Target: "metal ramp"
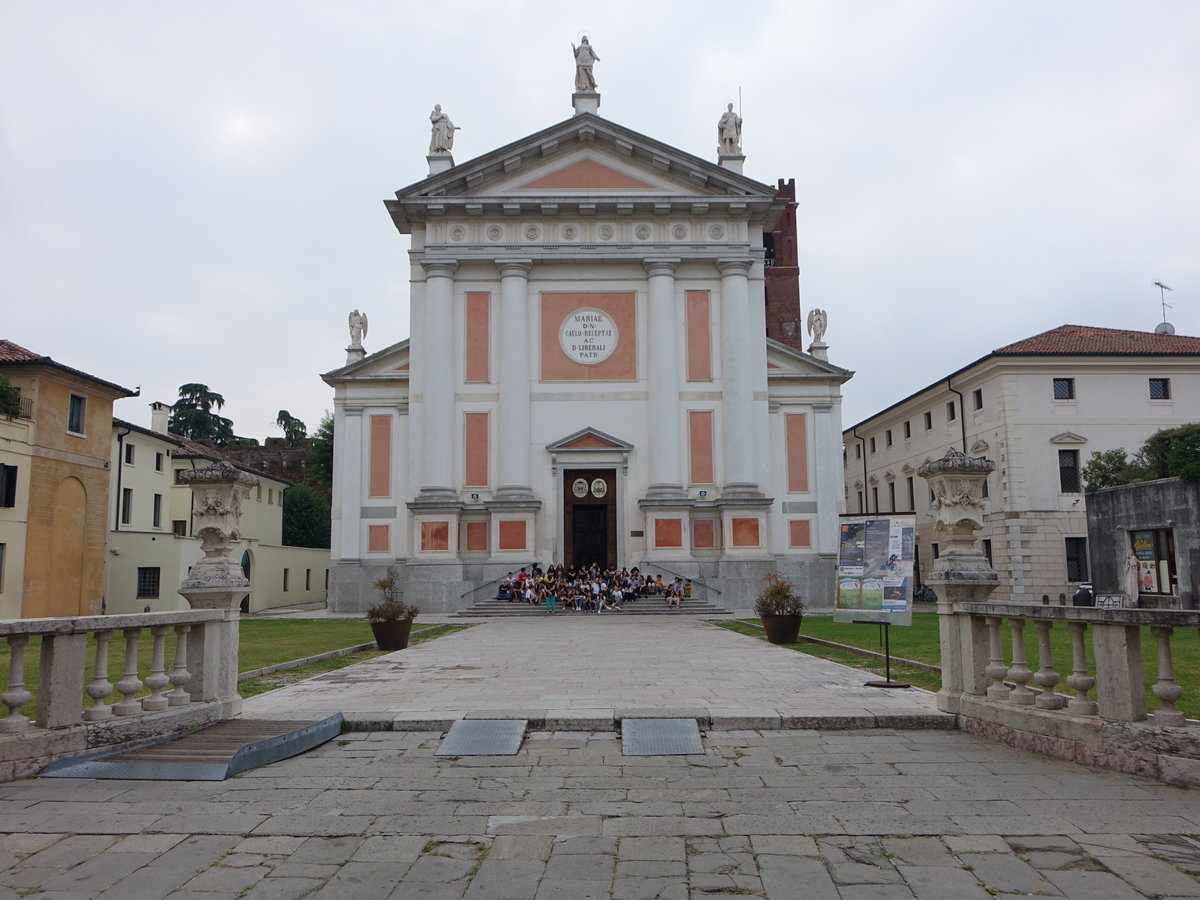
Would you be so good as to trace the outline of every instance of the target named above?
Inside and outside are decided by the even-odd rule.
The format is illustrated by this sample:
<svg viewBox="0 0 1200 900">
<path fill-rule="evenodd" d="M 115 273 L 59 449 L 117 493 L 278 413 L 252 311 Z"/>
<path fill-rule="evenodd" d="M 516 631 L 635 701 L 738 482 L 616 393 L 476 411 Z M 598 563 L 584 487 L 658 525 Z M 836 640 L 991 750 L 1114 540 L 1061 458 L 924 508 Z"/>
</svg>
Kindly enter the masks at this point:
<svg viewBox="0 0 1200 900">
<path fill-rule="evenodd" d="M 228 720 L 181 737 L 170 737 L 128 748 L 57 761 L 41 771 L 40 777 L 181 781 L 222 781 L 236 774 L 293 756 L 318 746 L 340 733 L 343 717 L 338 713 L 319 721 Z"/>
<path fill-rule="evenodd" d="M 628 756 L 648 756 L 705 754 L 696 720 L 692 718 L 665 719 L 661 718 L 624 718 L 622 722 L 622 754 Z"/>
<path fill-rule="evenodd" d="M 434 756 L 443 757 L 517 755 L 528 726 L 528 719 L 462 719 L 453 724 Z"/>
</svg>

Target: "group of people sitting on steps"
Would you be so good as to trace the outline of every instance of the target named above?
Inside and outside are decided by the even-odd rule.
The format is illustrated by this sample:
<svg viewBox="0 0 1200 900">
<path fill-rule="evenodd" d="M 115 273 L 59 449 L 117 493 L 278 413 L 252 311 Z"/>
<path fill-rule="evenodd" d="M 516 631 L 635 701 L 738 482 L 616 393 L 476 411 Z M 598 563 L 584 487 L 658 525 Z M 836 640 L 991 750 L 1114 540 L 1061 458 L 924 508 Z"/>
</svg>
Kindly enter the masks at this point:
<svg viewBox="0 0 1200 900">
<path fill-rule="evenodd" d="M 555 614 L 558 608 L 600 614 L 605 610 L 621 612 L 624 604 L 651 597 L 663 597 L 668 609 L 678 609 L 683 599 L 691 596 L 692 584 L 678 576 L 666 583 L 661 575 L 644 576 L 636 566 L 631 569 L 603 569 L 595 562 L 590 566 L 576 567 L 550 564 L 545 571 L 536 563 L 528 569 L 523 566 L 516 575 L 510 571 L 500 583 L 496 599 L 511 602 L 522 602 L 545 607 L 547 614 Z"/>
</svg>

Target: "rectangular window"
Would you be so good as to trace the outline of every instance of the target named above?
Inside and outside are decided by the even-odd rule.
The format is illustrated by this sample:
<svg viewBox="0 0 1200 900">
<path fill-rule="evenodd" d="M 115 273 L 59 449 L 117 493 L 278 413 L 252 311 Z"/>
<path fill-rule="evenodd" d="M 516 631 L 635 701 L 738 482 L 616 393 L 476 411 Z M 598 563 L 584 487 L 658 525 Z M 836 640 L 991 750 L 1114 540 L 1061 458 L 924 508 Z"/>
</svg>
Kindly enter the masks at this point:
<svg viewBox="0 0 1200 900">
<path fill-rule="evenodd" d="M 1170 383 L 1170 378 L 1149 378 L 1149 399 L 1154 400 L 1171 400 Z"/>
<path fill-rule="evenodd" d="M 914 478 L 911 476 L 906 476 L 906 483 L 908 506 L 908 511 L 915 511 L 915 493 Z"/>
<path fill-rule="evenodd" d="M 86 409 L 86 398 L 72 394 L 69 398 L 68 423 L 67 428 L 68 432 L 81 435 L 85 433 Z"/>
<path fill-rule="evenodd" d="M 986 477 L 982 484 L 981 491 L 981 495 L 984 500 L 990 497 L 989 483 Z"/>
<path fill-rule="evenodd" d="M 290 570 L 287 568 L 283 568 L 283 579 L 282 590 L 286 593 L 289 589 L 289 582 Z"/>
<path fill-rule="evenodd" d="M 858 512 L 861 514 L 866 512 L 864 505 L 864 492 L 860 490 L 856 492 L 857 494 Z"/>
<path fill-rule="evenodd" d="M 879 503 L 878 486 L 872 486 L 871 488 L 872 504 L 875 512 L 879 512 Z"/>
<path fill-rule="evenodd" d="M 1059 463 L 1060 489 L 1062 493 L 1079 493 L 1081 489 L 1080 482 L 1079 450 L 1075 449 L 1058 451 Z"/>
<path fill-rule="evenodd" d="M 135 454 L 135 449 L 134 445 L 126 443 L 124 447 L 124 463 L 131 466 L 134 462 Z"/>
<path fill-rule="evenodd" d="M 903 424 L 903 435 L 906 440 L 911 438 L 911 421 L 905 421 Z"/>
<path fill-rule="evenodd" d="M 161 452 L 156 452 L 155 459 L 155 470 L 160 472 L 163 471 L 164 461 L 164 454 Z"/>
<path fill-rule="evenodd" d="M 179 537 L 183 537 L 187 536 L 187 520 L 173 520 L 172 525 L 172 531 L 175 536 Z"/>
<path fill-rule="evenodd" d="M 311 569 L 305 569 L 305 591 L 311 591 Z"/>
<path fill-rule="evenodd" d="M 1053 378 L 1053 398 L 1056 400 L 1075 400 L 1075 380 L 1072 378 Z"/>
<path fill-rule="evenodd" d="M 1067 581 L 1072 583 L 1085 582 L 1089 580 L 1088 572 L 1087 537 L 1065 537 L 1065 549 Z"/>
<path fill-rule="evenodd" d="M 131 524 L 132 515 L 133 493 L 132 488 L 123 488 L 122 491 L 120 519 L 121 524 L 127 525 Z"/>
<path fill-rule="evenodd" d="M 873 435 L 869 440 L 870 453 L 873 454 L 876 452 L 876 440 Z"/>
<path fill-rule="evenodd" d="M 994 568 L 992 552 L 992 539 L 982 539 L 982 548 L 986 559 L 987 559 L 989 566 Z"/>
<path fill-rule="evenodd" d="M 974 410 L 978 411 L 983 409 L 983 394 L 982 389 L 975 389 L 972 394 L 973 400 L 973 406 Z"/>
<path fill-rule="evenodd" d="M 933 426 L 932 415 L 931 411 L 926 411 L 923 416 L 924 420 L 924 425 L 926 431 L 931 430 Z"/>
<path fill-rule="evenodd" d="M 163 495 L 156 493 L 153 496 L 153 516 L 152 525 L 156 528 L 161 528 L 162 524 L 162 505 Z"/>
<path fill-rule="evenodd" d="M 0 465 L 0 507 L 10 508 L 16 506 L 16 487 L 18 470 L 18 466 Z"/>
<path fill-rule="evenodd" d="M 893 442 L 892 429 L 885 430 L 885 443 L 887 447 L 893 446 Z"/>
<path fill-rule="evenodd" d="M 2 594 L 4 590 L 4 578 L 6 554 L 6 544 L 0 542 L 0 594 Z"/>
<path fill-rule="evenodd" d="M 895 482 L 888 481 L 889 511 L 894 512 L 896 511 L 896 499 Z"/>
<path fill-rule="evenodd" d="M 268 488 L 268 495 L 267 504 L 274 504 L 274 488 Z"/>
<path fill-rule="evenodd" d="M 947 414 L 947 421 L 956 421 L 956 407 L 954 402 L 951 401 L 946 404 Z"/>
<path fill-rule="evenodd" d="M 862 448 L 861 443 L 855 443 L 855 456 L 856 460 L 860 460 L 862 457 Z"/>
<path fill-rule="evenodd" d="M 940 552 L 940 548 L 938 543 L 931 543 L 931 547 L 932 555 L 935 560 L 939 558 Z"/>
<path fill-rule="evenodd" d="M 158 598 L 160 594 L 160 567 L 137 567 L 137 598 Z"/>
<path fill-rule="evenodd" d="M 262 502 L 263 496 L 263 489 L 260 483 L 256 489 L 256 502 Z"/>
</svg>

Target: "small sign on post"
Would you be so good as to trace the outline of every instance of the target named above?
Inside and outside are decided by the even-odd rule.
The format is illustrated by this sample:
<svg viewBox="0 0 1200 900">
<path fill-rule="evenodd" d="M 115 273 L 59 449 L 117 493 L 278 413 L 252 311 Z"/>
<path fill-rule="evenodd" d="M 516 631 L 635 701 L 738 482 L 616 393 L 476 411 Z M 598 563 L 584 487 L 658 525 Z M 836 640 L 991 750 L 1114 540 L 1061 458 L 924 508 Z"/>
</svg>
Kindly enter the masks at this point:
<svg viewBox="0 0 1200 900">
<path fill-rule="evenodd" d="M 1127 608 L 1127 596 L 1123 593 L 1111 593 L 1109 594 L 1097 594 L 1095 598 L 1095 608 L 1100 609 L 1122 609 Z"/>
</svg>

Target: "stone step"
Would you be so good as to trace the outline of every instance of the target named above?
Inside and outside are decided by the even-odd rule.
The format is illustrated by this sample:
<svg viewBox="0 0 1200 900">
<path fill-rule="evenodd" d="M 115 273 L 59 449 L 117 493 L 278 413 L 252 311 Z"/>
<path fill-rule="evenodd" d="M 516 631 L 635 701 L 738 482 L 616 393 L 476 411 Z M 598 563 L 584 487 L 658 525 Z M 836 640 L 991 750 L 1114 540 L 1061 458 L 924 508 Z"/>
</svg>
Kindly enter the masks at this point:
<svg viewBox="0 0 1200 900">
<path fill-rule="evenodd" d="M 600 614 L 619 615 L 703 615 L 716 616 L 731 615 L 728 611 L 706 602 L 685 599 L 679 608 L 669 609 L 661 598 L 647 598 L 623 605 L 622 611 L 605 611 Z M 496 600 L 490 600 L 473 605 L 455 614 L 461 617 L 503 617 L 508 618 L 542 616 L 547 615 L 544 606 Z M 563 609 L 560 605 L 558 615 L 581 617 L 597 613 L 571 609 Z"/>
</svg>

